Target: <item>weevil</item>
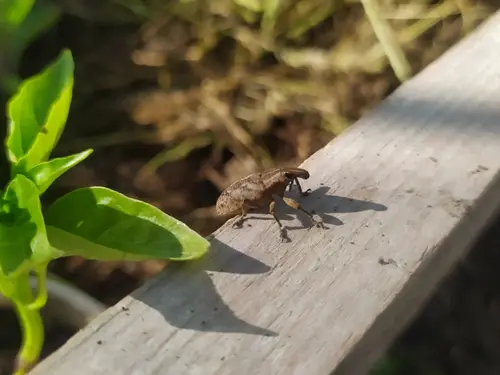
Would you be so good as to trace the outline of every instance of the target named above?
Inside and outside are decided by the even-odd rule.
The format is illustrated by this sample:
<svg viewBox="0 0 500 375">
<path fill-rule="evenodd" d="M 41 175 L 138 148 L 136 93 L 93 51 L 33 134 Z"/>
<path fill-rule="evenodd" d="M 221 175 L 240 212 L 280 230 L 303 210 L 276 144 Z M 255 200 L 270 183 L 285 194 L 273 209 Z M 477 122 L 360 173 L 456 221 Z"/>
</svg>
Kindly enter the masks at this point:
<svg viewBox="0 0 500 375">
<path fill-rule="evenodd" d="M 302 211 L 309 217 L 313 224 L 319 227 L 323 227 L 323 223 L 314 219 L 312 213 L 303 208 L 296 200 L 284 196 L 285 192 L 287 188 L 291 189 L 294 183 L 297 185 L 300 195 L 304 196 L 308 195 L 311 189 L 303 191 L 298 179 L 307 179 L 311 176 L 307 170 L 300 168 L 273 168 L 265 171 L 254 173 L 233 183 L 222 192 L 219 197 L 216 204 L 216 213 L 221 216 L 235 216 L 239 214 L 239 218 L 234 222 L 233 227 L 241 227 L 249 211 L 263 208 L 267 206 L 269 212 L 274 218 L 280 229 L 280 235 L 282 240 L 286 238 L 284 228 L 276 214 L 276 203 L 279 196 L 286 204 L 296 210 Z"/>
</svg>

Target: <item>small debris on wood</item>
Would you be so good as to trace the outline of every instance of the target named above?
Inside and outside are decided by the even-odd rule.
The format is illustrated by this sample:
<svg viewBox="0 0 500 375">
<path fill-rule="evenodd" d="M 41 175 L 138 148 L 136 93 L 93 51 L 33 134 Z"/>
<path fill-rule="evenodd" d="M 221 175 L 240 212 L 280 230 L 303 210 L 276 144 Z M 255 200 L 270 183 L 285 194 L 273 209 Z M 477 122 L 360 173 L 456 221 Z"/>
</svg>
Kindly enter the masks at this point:
<svg viewBox="0 0 500 375">
<path fill-rule="evenodd" d="M 396 266 L 398 265 L 396 261 L 395 260 L 391 258 L 379 257 L 378 262 L 381 265 L 385 265 L 394 264 Z"/>
</svg>

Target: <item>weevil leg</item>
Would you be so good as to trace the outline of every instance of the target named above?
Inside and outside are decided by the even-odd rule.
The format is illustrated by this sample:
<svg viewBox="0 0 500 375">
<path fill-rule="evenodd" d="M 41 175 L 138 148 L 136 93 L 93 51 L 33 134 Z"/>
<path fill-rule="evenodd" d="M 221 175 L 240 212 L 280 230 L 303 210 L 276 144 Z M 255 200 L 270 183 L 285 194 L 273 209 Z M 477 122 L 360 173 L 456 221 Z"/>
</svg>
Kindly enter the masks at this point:
<svg viewBox="0 0 500 375">
<path fill-rule="evenodd" d="M 278 218 L 276 214 L 276 204 L 275 200 L 272 200 L 269 205 L 269 211 L 273 216 L 276 222 L 280 228 L 283 228 L 283 226 Z"/>
<path fill-rule="evenodd" d="M 246 205 L 243 204 L 241 208 L 241 213 L 238 219 L 233 223 L 232 227 L 234 228 L 239 227 L 237 228 L 241 228 L 244 221 L 246 217 L 247 213 L 247 209 Z"/>
<path fill-rule="evenodd" d="M 293 181 L 297 184 L 299 192 L 301 196 L 305 196 L 309 195 L 309 193 L 313 190 L 309 189 L 305 190 L 307 191 L 303 191 L 301 186 L 297 177 L 294 177 Z M 291 188 L 292 183 L 290 186 L 290 190 Z"/>
<path fill-rule="evenodd" d="M 285 229 L 278 218 L 276 214 L 276 202 L 274 197 L 273 199 L 269 205 L 269 212 L 271 213 L 279 227 L 280 233 L 280 237 L 282 241 L 288 240 Z"/>
<path fill-rule="evenodd" d="M 311 212 L 308 211 L 301 206 L 298 202 L 293 199 L 286 197 L 282 197 L 283 201 L 290 207 L 303 212 L 307 215 L 308 215 L 313 224 L 319 227 L 325 228 L 323 223 L 324 222 L 315 220 Z"/>
</svg>

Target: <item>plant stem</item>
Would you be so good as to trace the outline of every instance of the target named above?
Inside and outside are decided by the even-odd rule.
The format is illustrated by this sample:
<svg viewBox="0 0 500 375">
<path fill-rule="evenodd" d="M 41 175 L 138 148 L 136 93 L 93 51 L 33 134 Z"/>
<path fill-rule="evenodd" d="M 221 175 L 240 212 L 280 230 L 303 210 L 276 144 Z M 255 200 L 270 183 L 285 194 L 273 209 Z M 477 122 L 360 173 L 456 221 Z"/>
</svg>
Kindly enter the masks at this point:
<svg viewBox="0 0 500 375">
<path fill-rule="evenodd" d="M 47 270 L 48 262 L 34 268 L 37 278 L 37 284 L 38 293 L 36 299 L 31 303 L 27 307 L 31 310 L 40 310 L 46 304 L 48 296 L 47 283 Z"/>
<path fill-rule="evenodd" d="M 23 375 L 32 368 L 37 361 L 41 352 L 44 340 L 44 331 L 43 322 L 40 314 L 39 309 L 30 309 L 29 305 L 32 301 L 32 290 L 29 281 L 29 274 L 25 277 L 21 277 L 17 280 L 16 287 L 16 295 L 13 301 L 15 307 L 22 327 L 22 345 L 17 357 L 15 375 Z"/>
<path fill-rule="evenodd" d="M 378 39 L 386 54 L 392 68 L 400 82 L 404 82 L 411 77 L 411 67 L 402 49 L 399 45 L 395 34 L 387 21 L 382 16 L 376 0 L 361 0 L 366 14 Z"/>
</svg>

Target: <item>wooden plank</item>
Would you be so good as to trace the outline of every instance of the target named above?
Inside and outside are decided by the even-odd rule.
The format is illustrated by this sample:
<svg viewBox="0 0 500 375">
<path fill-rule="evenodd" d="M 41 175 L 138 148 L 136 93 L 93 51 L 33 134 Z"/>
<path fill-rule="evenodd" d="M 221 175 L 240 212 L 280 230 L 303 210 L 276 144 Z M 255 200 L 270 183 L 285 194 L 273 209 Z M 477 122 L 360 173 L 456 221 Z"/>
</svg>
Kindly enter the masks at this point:
<svg viewBox="0 0 500 375">
<path fill-rule="evenodd" d="M 34 375 L 90 374 L 291 375 L 361 374 L 365 372 L 418 311 L 436 285 L 466 251 L 500 206 L 500 12 L 411 81 L 403 85 L 365 118 L 302 164 L 312 175 L 303 186 L 318 189 L 303 200 L 304 206 L 319 212 L 329 229 L 310 228 L 307 218 L 278 207 L 285 216 L 291 242 L 281 243 L 273 220 L 249 220 L 240 231 L 225 225 L 213 235 L 211 252 L 206 258 L 194 263 L 173 265 L 132 294 L 96 318 L 90 325 L 32 371 Z M 380 258 L 394 262 L 382 266 Z"/>
</svg>

